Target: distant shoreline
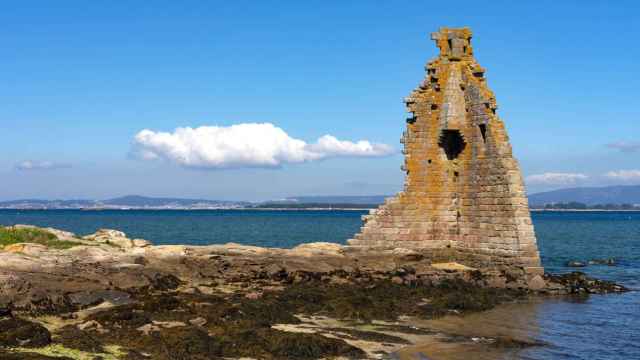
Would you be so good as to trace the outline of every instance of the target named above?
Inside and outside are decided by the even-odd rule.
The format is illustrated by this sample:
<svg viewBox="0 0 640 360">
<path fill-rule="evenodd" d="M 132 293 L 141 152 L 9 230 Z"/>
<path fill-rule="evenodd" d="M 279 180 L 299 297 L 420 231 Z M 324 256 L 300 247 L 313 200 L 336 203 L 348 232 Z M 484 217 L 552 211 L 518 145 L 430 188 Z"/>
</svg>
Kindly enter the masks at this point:
<svg viewBox="0 0 640 360">
<path fill-rule="evenodd" d="M 256 208 L 247 207 L 245 208 L 94 208 L 30 208 L 0 208 L 0 210 L 33 211 L 69 210 L 78 211 L 96 212 L 105 211 L 216 211 L 220 210 L 231 211 L 248 211 L 252 210 L 259 211 L 367 211 L 375 209 L 377 207 L 359 208 L 323 207 L 311 207 L 307 208 L 289 207 L 284 208 L 280 207 L 254 207 Z M 531 208 L 530 212 L 640 212 L 640 209 L 543 209 Z"/>
<path fill-rule="evenodd" d="M 530 209 L 530 211 L 535 212 L 640 212 L 640 209 L 538 209 L 532 208 L 534 209 Z"/>
<path fill-rule="evenodd" d="M 251 210 L 264 211 L 368 211 L 376 208 L 330 208 L 332 207 L 322 208 L 313 207 L 311 208 L 261 208 L 255 207 L 257 208 L 111 208 L 97 209 L 75 208 L 0 208 L 0 210 L 38 211 L 61 210 L 86 211 L 89 212 L 112 211 L 216 211 L 220 210 L 229 211 L 247 211 Z"/>
</svg>

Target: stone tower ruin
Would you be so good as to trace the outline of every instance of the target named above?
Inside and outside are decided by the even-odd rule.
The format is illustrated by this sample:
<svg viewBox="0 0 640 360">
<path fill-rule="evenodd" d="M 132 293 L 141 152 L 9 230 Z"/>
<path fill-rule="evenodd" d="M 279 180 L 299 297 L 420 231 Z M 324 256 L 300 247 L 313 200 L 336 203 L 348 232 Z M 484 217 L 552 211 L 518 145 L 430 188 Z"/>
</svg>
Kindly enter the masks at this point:
<svg viewBox="0 0 640 360">
<path fill-rule="evenodd" d="M 540 260 L 520 169 L 513 155 L 503 121 L 498 117 L 495 96 L 488 87 L 484 75 L 485 71 L 474 59 L 470 41 L 472 34 L 469 28 L 450 29 L 443 28 L 432 36 L 440 50 L 439 56 L 427 63 L 425 80 L 404 100 L 410 116 L 407 120 L 407 128 L 400 141 L 404 144 L 405 161 L 402 168 L 406 173 L 404 190 L 364 217 L 361 232 L 348 242 L 354 246 L 392 248 L 444 249 L 450 253 L 458 254 L 456 260 L 472 259 L 475 264 L 520 266 L 532 273 L 541 272 Z"/>
</svg>

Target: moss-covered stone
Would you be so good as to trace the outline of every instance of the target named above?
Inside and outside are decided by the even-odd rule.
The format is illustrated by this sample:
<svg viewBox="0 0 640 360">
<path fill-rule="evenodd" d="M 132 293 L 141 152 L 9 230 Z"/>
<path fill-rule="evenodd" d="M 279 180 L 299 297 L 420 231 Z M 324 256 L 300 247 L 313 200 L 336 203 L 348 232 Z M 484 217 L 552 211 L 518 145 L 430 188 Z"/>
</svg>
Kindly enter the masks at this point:
<svg viewBox="0 0 640 360">
<path fill-rule="evenodd" d="M 19 243 L 34 243 L 57 249 L 67 249 L 79 245 L 79 243 L 65 240 L 61 240 L 54 234 L 45 230 L 36 228 L 8 228 L 0 228 L 0 248 L 4 248 L 6 246 Z"/>
<path fill-rule="evenodd" d="M 0 319 L 0 348 L 3 347 L 7 348 L 10 347 L 40 347 L 48 345 L 51 341 L 51 335 L 47 329 L 40 324 L 22 319 L 10 317 L 4 319 Z"/>
</svg>

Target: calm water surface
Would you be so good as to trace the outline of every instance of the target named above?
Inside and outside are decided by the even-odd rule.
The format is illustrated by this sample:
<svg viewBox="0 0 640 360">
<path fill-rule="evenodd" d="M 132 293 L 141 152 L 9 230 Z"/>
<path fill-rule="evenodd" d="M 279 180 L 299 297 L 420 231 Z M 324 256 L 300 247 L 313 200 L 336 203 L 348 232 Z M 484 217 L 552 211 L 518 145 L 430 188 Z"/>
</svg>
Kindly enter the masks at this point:
<svg viewBox="0 0 640 360">
<path fill-rule="evenodd" d="M 53 227 L 85 235 L 101 228 L 119 229 L 134 237 L 148 239 L 157 244 L 207 244 L 232 242 L 264 246 L 291 247 L 301 243 L 323 241 L 343 243 L 361 227 L 360 217 L 365 211 L 243 211 L 228 210 L 208 211 L 30 211 L 0 210 L 0 224 L 7 225 L 19 223 Z M 504 356 L 508 358 L 525 359 L 640 359 L 640 290 L 621 295 L 592 296 L 586 299 L 552 299 L 491 314 L 495 322 L 492 326 L 508 328 L 510 319 L 519 318 L 516 327 L 551 345 L 545 347 L 533 348 Z M 589 266 L 583 270 L 591 275 L 616 281 L 634 289 L 640 289 L 640 212 L 569 212 L 555 213 L 545 212 L 532 214 L 544 266 L 549 272 L 573 271 L 563 265 L 569 260 L 586 260 L 612 257 L 617 259 L 618 266 Z"/>
</svg>

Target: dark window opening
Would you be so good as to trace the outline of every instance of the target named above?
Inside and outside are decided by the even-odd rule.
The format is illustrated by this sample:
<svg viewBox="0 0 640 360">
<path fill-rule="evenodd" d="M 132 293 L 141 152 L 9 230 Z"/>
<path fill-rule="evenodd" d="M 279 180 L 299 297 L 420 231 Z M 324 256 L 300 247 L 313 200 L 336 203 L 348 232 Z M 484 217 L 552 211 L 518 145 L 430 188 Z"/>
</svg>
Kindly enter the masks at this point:
<svg viewBox="0 0 640 360">
<path fill-rule="evenodd" d="M 448 45 L 450 50 L 452 50 L 453 46 L 452 45 L 452 40 L 450 39 L 448 39 Z"/>
<path fill-rule="evenodd" d="M 428 159 L 428 163 L 431 164 L 432 162 L 432 160 L 430 159 Z"/>
<path fill-rule="evenodd" d="M 482 138 L 485 143 L 486 143 L 486 124 L 479 124 L 479 127 Z"/>
<path fill-rule="evenodd" d="M 456 159 L 459 155 L 465 148 L 466 144 L 459 130 L 443 130 L 439 141 L 439 145 L 445 152 L 447 156 L 448 160 Z"/>
<path fill-rule="evenodd" d="M 431 104 L 431 110 L 435 110 L 439 107 L 438 106 L 437 104 Z"/>
<path fill-rule="evenodd" d="M 466 54 L 467 52 L 467 46 L 463 46 L 463 53 Z"/>
</svg>

